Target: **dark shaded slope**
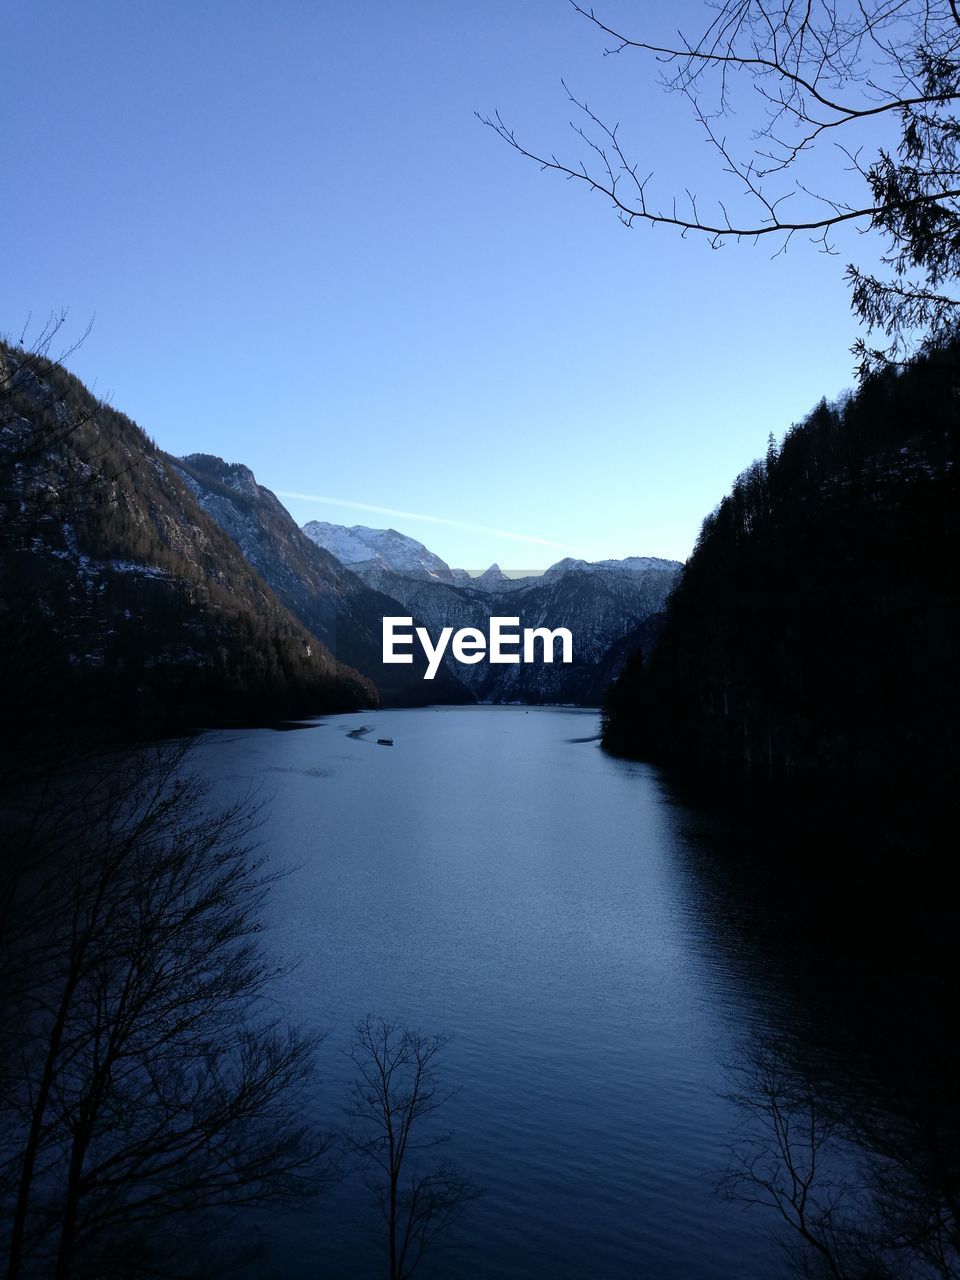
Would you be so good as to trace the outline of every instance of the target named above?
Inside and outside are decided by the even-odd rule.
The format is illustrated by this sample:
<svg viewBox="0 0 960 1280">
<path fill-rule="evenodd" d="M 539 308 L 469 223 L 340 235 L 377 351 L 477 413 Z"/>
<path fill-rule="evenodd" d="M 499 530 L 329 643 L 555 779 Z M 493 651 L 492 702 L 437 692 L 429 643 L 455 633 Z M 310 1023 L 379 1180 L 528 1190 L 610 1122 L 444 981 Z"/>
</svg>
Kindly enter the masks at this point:
<svg viewBox="0 0 960 1280">
<path fill-rule="evenodd" d="M 629 662 L 638 654 L 640 662 L 648 660 L 656 644 L 665 616 L 662 611 L 648 616 L 634 629 L 614 642 L 598 663 L 586 670 L 581 683 L 576 688 L 576 698 L 570 699 L 582 705 L 599 707 L 606 701 L 610 687 L 619 677 Z"/>
<path fill-rule="evenodd" d="M 885 784 L 885 794 L 921 806 L 921 797 L 942 798 L 955 779 L 958 761 L 960 590 L 958 574 L 958 397 L 960 393 L 960 347 L 927 356 L 905 371 L 877 377 L 841 407 L 823 404 L 745 474 L 706 523 L 667 609 L 661 639 L 646 668 L 631 662 L 611 693 L 604 740 L 609 748 L 697 769 Z"/>
<path fill-rule="evenodd" d="M 648 619 L 663 607 L 675 580 L 675 570 L 625 574 L 595 571 L 570 571 L 505 597 L 495 597 L 491 612 L 520 616 L 520 627 L 565 626 L 573 633 L 573 663 L 563 665 L 558 660 L 550 664 L 541 664 L 478 668 L 483 674 L 480 696 L 495 701 L 566 703 L 597 707 L 633 644 L 642 643 Z"/>
<path fill-rule="evenodd" d="M 652 561 L 650 569 L 628 570 L 564 561 L 541 575 L 485 589 L 472 583 L 454 585 L 430 572 L 393 570 L 377 566 L 360 570 L 365 581 L 381 587 L 402 603 L 402 612 L 422 620 L 433 637 L 444 627 L 472 627 L 486 633 L 491 617 L 520 618 L 519 627 L 568 628 L 573 640 L 573 663 L 562 664 L 558 648 L 555 662 L 536 661 L 529 664 L 493 664 L 486 659 L 474 665 L 460 665 L 449 655 L 444 661 L 454 667 L 463 683 L 484 702 L 567 703 L 598 707 L 605 690 L 622 665 L 621 643 L 653 614 L 662 610 L 680 567 L 676 562 Z"/>
<path fill-rule="evenodd" d="M 0 634 L 4 647 L 8 734 L 76 719 L 106 729 L 127 731 L 348 709 L 376 704 L 373 685 L 343 665 L 280 602 L 218 526 L 202 510 L 166 458 L 131 420 L 96 401 L 78 380 L 58 366 L 0 346 L 0 589 Z"/>
<path fill-rule="evenodd" d="M 258 484 L 251 470 L 239 464 L 228 464 L 213 455 L 196 454 L 174 461 L 199 504 L 225 530 L 287 608 L 330 648 L 337 657 L 376 681 L 384 705 L 402 706 L 472 702 L 476 699 L 447 668 L 441 668 L 432 682 L 422 680 L 426 663 L 419 645 L 413 647 L 414 662 L 410 665 L 382 664 L 382 618 L 408 612 L 398 601 L 367 586 L 334 557 L 307 537 L 271 491 Z"/>
</svg>

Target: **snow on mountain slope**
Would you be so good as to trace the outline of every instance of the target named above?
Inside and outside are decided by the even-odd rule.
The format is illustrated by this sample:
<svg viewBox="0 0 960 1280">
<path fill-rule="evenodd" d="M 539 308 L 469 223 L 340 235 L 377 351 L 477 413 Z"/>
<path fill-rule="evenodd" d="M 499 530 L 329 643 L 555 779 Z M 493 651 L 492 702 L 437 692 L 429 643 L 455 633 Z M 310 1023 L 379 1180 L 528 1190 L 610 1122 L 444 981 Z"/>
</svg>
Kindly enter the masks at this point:
<svg viewBox="0 0 960 1280">
<path fill-rule="evenodd" d="M 460 680 L 482 700 L 536 702 L 595 701 L 608 671 L 607 655 L 663 608 L 681 564 L 653 557 L 636 557 L 592 563 L 568 557 L 543 572 L 511 579 L 494 563 L 478 577 L 453 569 L 422 544 L 393 530 L 372 530 L 360 525 L 350 528 L 314 521 L 303 527 L 306 534 L 333 553 L 353 556 L 349 566 L 367 585 L 396 599 L 435 636 L 442 627 L 474 627 L 484 632 L 491 616 L 519 616 L 522 626 L 569 627 L 574 637 L 574 664 L 492 665 L 485 661 L 470 667 L 445 660 Z"/>
<path fill-rule="evenodd" d="M 652 557 L 633 556 L 619 560 L 613 559 L 591 562 L 580 559 L 566 558 L 549 567 L 543 574 L 543 580 L 552 581 L 570 572 L 580 572 L 589 573 L 605 571 L 624 573 L 641 573 L 652 571 L 675 573 L 678 567 L 678 562 Z"/>
<path fill-rule="evenodd" d="M 346 527 L 322 521 L 311 521 L 303 526 L 303 532 L 315 543 L 328 551 L 349 568 L 359 565 L 390 569 L 395 571 L 423 573 L 442 581 L 454 582 L 454 575 L 449 566 L 438 556 L 431 552 L 421 543 L 393 529 L 375 529 L 360 525 Z"/>
<path fill-rule="evenodd" d="M 403 606 L 371 587 L 369 582 L 345 567 L 341 560 L 304 534 L 271 490 L 259 485 L 249 467 L 228 463 L 216 456 L 197 453 L 178 460 L 177 471 L 205 512 L 226 532 L 287 608 L 340 658 L 376 682 L 384 705 L 413 705 L 471 701 L 470 695 L 452 670 L 443 670 L 430 685 L 422 680 L 425 662 L 421 653 L 411 665 L 385 665 L 382 661 L 382 617 L 402 613 Z"/>
<path fill-rule="evenodd" d="M 567 557 L 555 563 L 542 573 L 519 577 L 508 577 L 495 562 L 479 575 L 472 575 L 463 569 L 454 569 L 422 543 L 393 529 L 377 529 L 360 525 L 348 527 L 323 521 L 310 521 L 303 526 L 303 532 L 315 543 L 330 552 L 343 564 L 370 574 L 386 571 L 417 575 L 429 579 L 489 592 L 511 591 L 558 579 L 568 573 L 608 571 L 631 573 L 654 571 L 676 573 L 678 562 L 652 557 L 628 557 L 621 560 L 610 559 L 594 562 Z"/>
</svg>

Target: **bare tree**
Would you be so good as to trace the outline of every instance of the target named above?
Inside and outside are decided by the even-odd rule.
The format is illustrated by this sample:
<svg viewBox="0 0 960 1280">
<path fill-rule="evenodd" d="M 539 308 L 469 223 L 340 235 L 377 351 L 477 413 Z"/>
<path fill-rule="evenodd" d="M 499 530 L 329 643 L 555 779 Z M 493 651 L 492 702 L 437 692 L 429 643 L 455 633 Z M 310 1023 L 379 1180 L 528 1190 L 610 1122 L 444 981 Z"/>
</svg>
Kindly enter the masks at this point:
<svg viewBox="0 0 960 1280">
<path fill-rule="evenodd" d="M 13 476 L 19 479 L 16 506 L 10 506 L 6 493 L 0 513 L 0 528 L 5 529 L 13 517 L 22 516 L 32 498 L 39 498 L 23 482 L 27 472 L 34 471 L 88 422 L 102 402 L 98 401 L 82 407 L 69 406 L 56 388 L 49 384 L 46 375 L 80 348 L 91 332 L 92 320 L 80 335 L 52 356 L 51 351 L 55 340 L 68 323 L 68 314 L 65 309 L 50 315 L 35 336 L 29 337 L 29 319 L 15 342 L 0 337 L 0 473 L 7 489 Z M 29 420 L 23 419 L 19 411 L 25 400 L 32 410 Z"/>
<path fill-rule="evenodd" d="M 480 1194 L 478 1186 L 444 1160 L 423 1167 L 418 1155 L 444 1144 L 451 1135 L 423 1129 L 423 1122 L 431 1118 L 456 1092 L 440 1086 L 435 1073 L 435 1061 L 448 1042 L 448 1036 L 424 1034 L 401 1023 L 365 1018 L 357 1022 L 351 1057 L 357 1069 L 348 1114 L 353 1123 L 346 1140 L 348 1148 L 376 1172 L 372 1184 L 386 1225 L 390 1280 L 408 1280 L 437 1236 L 458 1218 L 465 1205 Z"/>
<path fill-rule="evenodd" d="M 767 1043 L 756 1046 L 738 1072 L 738 1089 L 730 1096 L 744 1114 L 744 1132 L 733 1148 L 730 1167 L 720 1182 L 720 1191 L 734 1200 L 772 1210 L 787 1226 L 798 1249 L 792 1251 L 796 1269 L 805 1276 L 844 1280 L 957 1280 L 960 1275 L 960 1207 L 956 1150 L 947 1115 L 920 1090 L 886 1086 L 861 1077 L 847 1088 L 805 1069 L 794 1047 Z"/>
<path fill-rule="evenodd" d="M 822 1104 L 811 1079 L 790 1077 L 774 1052 L 757 1049 L 740 1073 L 742 1087 L 732 1098 L 748 1119 L 747 1133 L 736 1142 L 730 1168 L 719 1183 L 721 1192 L 732 1199 L 774 1210 L 815 1256 L 824 1272 L 835 1280 L 844 1280 L 837 1237 L 837 1218 L 850 1193 L 846 1182 L 830 1164 L 830 1155 L 839 1136 L 837 1122 Z"/>
<path fill-rule="evenodd" d="M 177 1232 L 201 1211 L 252 1206 L 282 1207 L 315 1190 L 326 1146 L 296 1114 L 319 1038 L 279 1024 L 266 1001 L 276 969 L 260 946 L 260 906 L 273 878 L 249 843 L 255 811 L 245 802 L 222 810 L 210 807 L 203 783 L 185 774 L 180 752 L 141 753 L 136 766 L 103 762 L 37 797 L 54 816 L 10 822 L 12 837 L 26 840 L 30 854 L 6 888 L 6 926 L 1 940 L 3 1100 L 0 1177 L 5 1226 L 0 1233 L 8 1277 L 174 1274 Z"/>
<path fill-rule="evenodd" d="M 104 472 L 116 477 L 136 471 L 143 462 L 144 449 L 127 456 L 119 447 L 117 423 L 105 412 L 107 401 L 91 395 L 71 395 L 69 376 L 61 363 L 84 343 L 92 326 L 54 358 L 49 354 L 53 341 L 67 321 L 66 311 L 53 316 L 29 345 L 12 344 L 0 338 L 0 552 L 11 546 L 28 546 L 37 535 L 49 535 L 49 527 L 116 503 L 116 495 L 103 486 Z"/>
<path fill-rule="evenodd" d="M 715 247 L 728 240 L 771 238 L 784 249 L 796 233 L 806 234 L 832 253 L 834 232 L 846 224 L 877 233 L 885 244 L 886 279 L 848 265 L 854 310 L 870 330 L 881 330 L 892 340 L 884 350 L 869 350 L 862 340 L 855 347 L 862 373 L 909 350 L 920 338 L 934 344 L 954 332 L 960 301 L 955 290 L 960 267 L 960 119 L 960 8 L 955 0 L 727 0 L 706 5 L 709 15 L 700 34 L 662 37 L 626 34 L 574 0 L 573 8 L 605 35 L 608 55 L 645 55 L 655 61 L 663 87 L 685 98 L 717 159 L 719 174 L 733 186 L 709 205 L 689 182 L 676 181 L 666 198 L 654 195 L 649 168 L 632 152 L 619 123 L 611 124 L 568 88 L 580 153 L 568 158 L 523 144 L 498 113 L 481 119 L 522 155 L 606 198 L 627 227 L 642 222 L 707 237 Z M 750 123 L 738 138 L 739 116 Z"/>
<path fill-rule="evenodd" d="M 0 342 L 9 349 L 20 351 L 22 367 L 27 371 L 39 373 L 50 363 L 64 361 L 81 347 L 92 331 L 93 321 L 89 321 L 82 333 L 52 355 L 51 350 L 57 337 L 68 325 L 69 313 L 65 307 L 49 314 L 45 322 L 31 335 L 32 316 L 29 316 L 16 337 L 6 334 L 0 335 Z M 16 370 L 5 370 L 0 376 L 0 403 L 9 394 L 17 379 Z"/>
</svg>

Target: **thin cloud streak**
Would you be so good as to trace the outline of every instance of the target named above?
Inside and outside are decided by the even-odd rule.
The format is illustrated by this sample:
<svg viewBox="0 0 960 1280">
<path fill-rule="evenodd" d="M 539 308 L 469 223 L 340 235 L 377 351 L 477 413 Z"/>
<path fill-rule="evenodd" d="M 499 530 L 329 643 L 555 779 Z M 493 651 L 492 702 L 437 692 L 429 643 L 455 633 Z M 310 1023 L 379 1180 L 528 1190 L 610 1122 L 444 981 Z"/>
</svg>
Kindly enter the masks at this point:
<svg viewBox="0 0 960 1280">
<path fill-rule="evenodd" d="M 527 535 L 444 517 L 395 509 L 383 506 L 300 492 L 276 490 L 277 497 L 303 500 L 396 517 L 452 527 L 518 542 L 540 545 L 567 551 L 579 550 L 570 545 L 539 537 Z"/>
</svg>

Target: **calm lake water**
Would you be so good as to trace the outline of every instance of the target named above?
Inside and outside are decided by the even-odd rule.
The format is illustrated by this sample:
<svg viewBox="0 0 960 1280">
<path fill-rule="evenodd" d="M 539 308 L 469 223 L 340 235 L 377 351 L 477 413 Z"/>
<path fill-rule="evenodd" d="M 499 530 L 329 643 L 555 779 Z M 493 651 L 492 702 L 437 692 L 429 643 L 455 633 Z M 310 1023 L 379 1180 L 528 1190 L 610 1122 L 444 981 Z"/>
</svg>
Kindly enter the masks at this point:
<svg viewBox="0 0 960 1280">
<path fill-rule="evenodd" d="M 486 1189 L 449 1238 L 461 1247 L 424 1260 L 423 1277 L 655 1277 L 659 1280 L 767 1280 L 784 1272 L 772 1218 L 720 1198 L 714 1190 L 741 1118 L 726 1097 L 730 1070 L 756 1028 L 789 1028 L 796 1014 L 797 988 L 777 974 L 791 963 L 773 949 L 758 964 L 756 940 L 745 940 L 753 909 L 731 894 L 702 822 L 671 795 L 656 769 L 611 758 L 599 749 L 596 712 L 485 706 L 378 712 L 336 717 L 290 733 L 260 730 L 207 734 L 195 749 L 194 766 L 213 779 L 218 800 L 255 787 L 269 808 L 262 836 L 274 862 L 295 868 L 271 893 L 267 944 L 279 958 L 300 962 L 275 991 L 283 1016 L 330 1030 L 321 1050 L 316 1105 L 317 1124 L 339 1124 L 352 1067 L 344 1055 L 355 1019 L 368 1013 L 451 1034 L 441 1074 L 461 1091 L 445 1107 L 443 1121 L 457 1134 L 449 1154 Z M 353 1278 L 383 1275 L 375 1213 L 362 1186 L 350 1178 L 318 1201 L 314 1211 L 267 1222 L 271 1266 L 256 1275 Z M 392 749 L 376 745 L 377 736 L 394 737 Z"/>
</svg>

